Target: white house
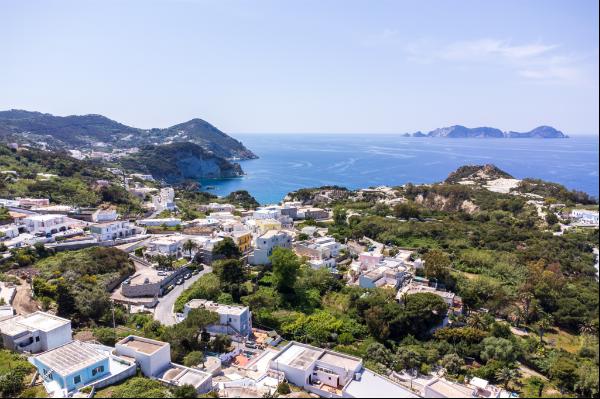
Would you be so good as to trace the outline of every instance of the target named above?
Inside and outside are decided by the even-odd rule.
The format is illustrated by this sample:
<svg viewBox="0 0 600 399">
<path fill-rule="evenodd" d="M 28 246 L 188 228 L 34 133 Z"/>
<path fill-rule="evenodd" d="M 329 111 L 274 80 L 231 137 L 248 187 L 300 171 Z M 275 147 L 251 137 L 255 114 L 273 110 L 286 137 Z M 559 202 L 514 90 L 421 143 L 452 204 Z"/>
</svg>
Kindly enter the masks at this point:
<svg viewBox="0 0 600 399">
<path fill-rule="evenodd" d="M 0 333 L 4 347 L 15 351 L 22 352 L 37 353 L 55 348 L 71 341 L 72 339 L 71 321 L 45 312 L 39 311 L 25 316 L 19 315 L 6 319 L 0 322 Z"/>
<path fill-rule="evenodd" d="M 194 309 L 203 308 L 216 313 L 219 315 L 219 323 L 207 327 L 207 331 L 214 334 L 239 335 L 245 337 L 249 336 L 252 332 L 252 314 L 247 306 L 239 306 L 219 304 L 205 299 L 194 299 L 185 304 L 184 309 L 184 316 L 187 316 L 190 310 Z"/>
<path fill-rule="evenodd" d="M 29 233 L 37 235 L 50 235 L 58 232 L 67 230 L 69 226 L 69 220 L 65 215 L 55 214 L 50 214 L 36 215 L 38 214 L 25 217 L 22 221 Z"/>
<path fill-rule="evenodd" d="M 591 225 L 599 225 L 599 211 L 594 211 L 582 209 L 573 209 L 570 214 L 571 218 L 582 224 Z"/>
<path fill-rule="evenodd" d="M 14 224 L 6 224 L 8 225 L 4 225 L 0 226 L 0 231 L 2 238 L 8 238 L 8 239 L 17 237 L 19 234 L 18 226 Z"/>
<path fill-rule="evenodd" d="M 255 239 L 255 248 L 253 253 L 249 258 L 249 263 L 253 265 L 266 264 L 270 263 L 269 259 L 275 247 L 291 248 L 291 236 L 287 233 L 283 231 L 270 230 Z"/>
<path fill-rule="evenodd" d="M 134 359 L 139 366 L 143 374 L 149 378 L 156 379 L 167 385 L 174 386 L 191 385 L 195 388 L 197 393 L 208 393 L 212 388 L 212 375 L 202 371 L 182 366 L 171 362 L 169 343 L 131 335 L 118 342 L 115 346 L 115 351 L 116 355 Z"/>
<path fill-rule="evenodd" d="M 287 345 L 276 355 L 270 360 L 270 369 L 279 372 L 283 372 L 289 382 L 321 397 L 340 398 L 367 397 L 394 398 L 414 398 L 418 396 L 394 382 L 363 367 L 362 359 L 352 356 L 292 341 Z"/>
<path fill-rule="evenodd" d="M 137 232 L 137 228 L 128 221 L 119 220 L 100 223 L 90 225 L 90 231 L 92 235 L 98 239 L 98 241 L 109 241 L 121 238 L 126 238 L 135 235 Z"/>
<path fill-rule="evenodd" d="M 98 208 L 92 215 L 92 221 L 95 222 L 109 222 L 114 221 L 118 218 L 118 214 L 115 208 L 106 208 L 108 209 Z"/>
<path fill-rule="evenodd" d="M 301 256 L 305 256 L 309 258 L 309 262 L 313 268 L 327 267 L 332 268 L 336 266 L 336 259 L 340 254 L 340 252 L 345 246 L 339 243 L 332 237 L 320 237 L 305 241 L 299 242 L 294 245 L 294 248 L 297 254 Z"/>
</svg>

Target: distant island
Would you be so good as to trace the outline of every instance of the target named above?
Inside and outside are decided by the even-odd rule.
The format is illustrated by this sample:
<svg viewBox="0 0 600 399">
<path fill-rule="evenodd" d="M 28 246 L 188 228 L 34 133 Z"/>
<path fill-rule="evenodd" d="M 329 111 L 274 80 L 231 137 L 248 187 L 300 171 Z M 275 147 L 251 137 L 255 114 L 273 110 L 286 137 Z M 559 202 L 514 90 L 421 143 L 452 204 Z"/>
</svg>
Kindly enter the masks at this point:
<svg viewBox="0 0 600 399">
<path fill-rule="evenodd" d="M 413 133 L 405 133 L 403 137 L 420 137 L 453 138 L 534 138 L 545 139 L 568 138 L 569 136 L 558 130 L 550 126 L 540 126 L 527 132 L 505 131 L 491 127 L 480 127 L 470 128 L 460 125 L 439 128 L 426 133 L 420 131 Z"/>
</svg>

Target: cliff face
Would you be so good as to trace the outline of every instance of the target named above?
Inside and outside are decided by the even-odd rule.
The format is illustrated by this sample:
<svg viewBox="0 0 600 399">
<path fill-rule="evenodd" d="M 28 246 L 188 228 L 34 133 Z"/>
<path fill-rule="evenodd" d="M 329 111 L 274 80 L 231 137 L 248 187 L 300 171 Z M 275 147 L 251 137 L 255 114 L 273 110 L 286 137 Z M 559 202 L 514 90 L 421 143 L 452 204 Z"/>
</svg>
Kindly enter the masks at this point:
<svg viewBox="0 0 600 399">
<path fill-rule="evenodd" d="M 228 178 L 242 176 L 243 172 L 239 164 L 230 162 L 223 158 L 217 156 L 194 143 L 181 143 L 144 147 L 137 153 L 125 158 L 120 161 L 123 168 L 134 171 L 151 174 L 156 178 L 170 184 L 177 184 L 189 180 L 197 180 L 209 178 Z"/>
<path fill-rule="evenodd" d="M 252 159 L 257 157 L 239 141 L 224 133 L 211 124 L 201 119 L 195 119 L 163 129 L 143 129 L 127 126 L 100 115 L 75 115 L 63 117 L 40 113 L 20 110 L 0 111 L 0 141 L 11 141 L 36 145 L 43 143 L 50 147 L 57 149 L 91 149 L 100 144 L 105 149 L 118 149 L 184 142 L 192 142 L 220 157 L 225 158 Z"/>
</svg>

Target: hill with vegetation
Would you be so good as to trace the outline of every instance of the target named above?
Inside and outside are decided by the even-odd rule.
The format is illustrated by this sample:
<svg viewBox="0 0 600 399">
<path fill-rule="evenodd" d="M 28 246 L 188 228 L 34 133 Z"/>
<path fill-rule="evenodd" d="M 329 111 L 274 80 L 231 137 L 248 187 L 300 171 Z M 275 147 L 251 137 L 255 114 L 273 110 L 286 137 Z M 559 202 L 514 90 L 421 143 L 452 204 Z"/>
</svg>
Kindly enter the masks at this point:
<svg viewBox="0 0 600 399">
<path fill-rule="evenodd" d="M 119 163 L 124 169 L 139 172 L 151 174 L 156 179 L 161 180 L 169 184 L 179 184 L 189 180 L 196 181 L 201 179 L 238 177 L 244 174 L 239 164 L 230 162 L 223 158 L 217 156 L 194 143 L 177 142 L 171 144 L 142 147 L 139 152 L 120 159 Z"/>
<path fill-rule="evenodd" d="M 21 147 L 17 150 L 0 144 L 0 198 L 12 199 L 19 197 L 48 198 L 54 204 L 60 204 L 85 207 L 98 205 L 104 202 L 110 202 L 120 207 L 120 211 L 124 214 L 136 213 L 141 212 L 141 202 L 125 190 L 116 176 L 106 170 L 101 163 L 72 158 L 69 154 L 63 151 L 47 151 L 31 148 Z M 109 185 L 97 185 L 98 180 L 108 181 Z"/>
<path fill-rule="evenodd" d="M 189 142 L 194 143 L 222 158 L 252 159 L 257 157 L 239 141 L 227 135 L 209 123 L 201 119 L 195 119 L 166 128 L 141 129 L 125 125 L 100 115 L 74 115 L 62 117 L 44 113 L 19 110 L 0 111 L 0 140 L 6 142 L 28 143 L 33 146 L 43 144 L 56 149 L 82 149 L 103 148 L 108 149 L 115 148 L 120 149 L 138 147 L 155 144 L 182 142 Z"/>
<path fill-rule="evenodd" d="M 404 134 L 405 137 L 424 137 L 447 138 L 536 138 L 540 139 L 561 138 L 569 138 L 564 133 L 550 126 L 539 126 L 527 132 L 521 132 L 509 131 L 505 132 L 499 129 L 491 127 L 480 127 L 470 128 L 460 125 L 455 125 L 447 127 L 437 128 L 425 134 L 420 131 L 412 134 L 408 133 Z"/>
</svg>

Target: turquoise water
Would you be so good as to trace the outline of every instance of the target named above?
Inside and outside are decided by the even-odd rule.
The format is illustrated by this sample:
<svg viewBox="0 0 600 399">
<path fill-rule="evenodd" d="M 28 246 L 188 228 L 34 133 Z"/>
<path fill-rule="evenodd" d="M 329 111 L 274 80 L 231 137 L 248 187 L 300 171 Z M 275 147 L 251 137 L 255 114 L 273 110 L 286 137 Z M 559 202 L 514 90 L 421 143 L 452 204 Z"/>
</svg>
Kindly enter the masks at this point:
<svg viewBox="0 0 600 399">
<path fill-rule="evenodd" d="M 598 197 L 599 155 L 599 137 L 576 137 L 564 140 L 516 139 L 464 139 L 406 138 L 395 135 L 358 134 L 344 135 L 236 134 L 236 138 L 258 155 L 259 159 L 239 162 L 247 176 L 231 179 L 202 181 L 204 188 L 210 185 L 216 188 L 207 191 L 223 196 L 234 190 L 247 190 L 262 204 L 279 202 L 288 192 L 301 188 L 328 185 L 338 185 L 353 189 L 379 185 L 398 185 L 406 183 L 429 183 L 443 180 L 452 171 L 461 165 L 492 163 L 518 178 L 533 177 L 560 183 L 572 189 L 581 190 Z"/>
</svg>

